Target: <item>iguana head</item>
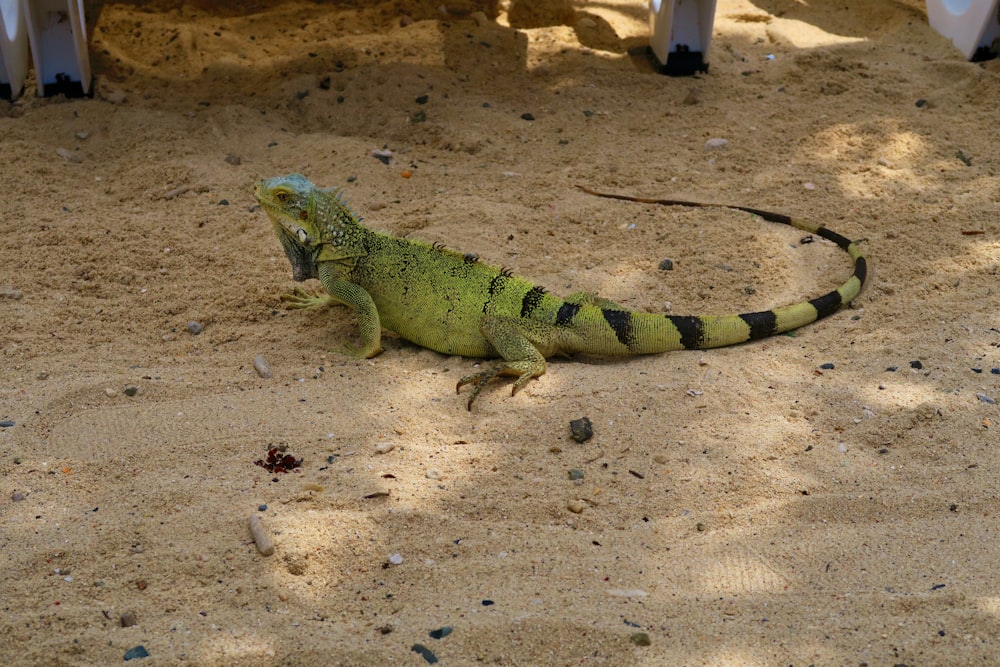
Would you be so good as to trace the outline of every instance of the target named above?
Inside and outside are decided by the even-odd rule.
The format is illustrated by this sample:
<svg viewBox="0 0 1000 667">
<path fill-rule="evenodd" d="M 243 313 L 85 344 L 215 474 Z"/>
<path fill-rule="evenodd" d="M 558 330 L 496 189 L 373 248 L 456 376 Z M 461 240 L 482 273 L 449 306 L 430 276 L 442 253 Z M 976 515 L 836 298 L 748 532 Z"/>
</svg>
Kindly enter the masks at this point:
<svg viewBox="0 0 1000 667">
<path fill-rule="evenodd" d="M 317 228 L 316 211 L 316 195 L 320 190 L 306 178 L 298 174 L 259 180 L 255 187 L 255 197 L 267 214 L 292 266 L 294 280 L 301 281 L 317 277 L 316 258 L 321 248 L 321 230 Z"/>
</svg>

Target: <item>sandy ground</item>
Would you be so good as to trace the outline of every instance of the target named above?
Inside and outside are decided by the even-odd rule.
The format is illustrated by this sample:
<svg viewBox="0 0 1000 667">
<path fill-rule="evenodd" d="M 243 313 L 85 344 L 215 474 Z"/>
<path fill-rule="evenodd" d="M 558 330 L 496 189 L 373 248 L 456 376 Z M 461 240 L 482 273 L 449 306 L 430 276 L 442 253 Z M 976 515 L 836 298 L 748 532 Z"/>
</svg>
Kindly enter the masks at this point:
<svg viewBox="0 0 1000 667">
<path fill-rule="evenodd" d="M 920 1 L 720 0 L 708 75 L 665 79 L 628 52 L 647 40 L 645 5 L 621 0 L 501 6 L 495 20 L 484 20 L 472 2 L 290 2 L 110 2 L 87 6 L 97 95 L 85 100 L 23 98 L 0 107 L 5 190 L 0 205 L 0 601 L 3 665 L 112 665 L 141 645 L 148 665 L 424 665 L 434 656 L 444 665 L 983 665 L 1000 662 L 999 398 L 1000 61 L 971 64 L 929 27 Z M 376 228 L 476 253 L 559 292 L 594 291 L 643 311 L 708 314 L 763 309 L 821 294 L 849 276 L 850 260 L 829 243 L 801 244 L 802 233 L 724 210 L 680 210 L 593 198 L 573 186 L 754 205 L 824 222 L 865 244 L 874 275 L 853 307 L 791 335 L 733 348 L 619 360 L 561 360 L 514 398 L 498 383 L 468 412 L 453 387 L 478 361 L 436 354 L 387 335 L 382 356 L 357 362 L 333 351 L 356 337 L 356 323 L 345 310 L 286 311 L 278 298 L 293 286 L 288 263 L 251 194 L 255 179 L 290 172 L 344 189 L 354 209 Z M 296 472 L 273 474 L 254 463 L 281 445 L 303 463 Z M 247 527 L 255 513 L 275 540 L 275 555 L 260 556 Z M 596 436 L 582 445 L 570 439 L 569 421 L 590 417 Z M 252 365 L 263 354 L 274 374 L 263 380 Z M 388 166 L 371 155 L 385 146 L 395 155 Z"/>
</svg>

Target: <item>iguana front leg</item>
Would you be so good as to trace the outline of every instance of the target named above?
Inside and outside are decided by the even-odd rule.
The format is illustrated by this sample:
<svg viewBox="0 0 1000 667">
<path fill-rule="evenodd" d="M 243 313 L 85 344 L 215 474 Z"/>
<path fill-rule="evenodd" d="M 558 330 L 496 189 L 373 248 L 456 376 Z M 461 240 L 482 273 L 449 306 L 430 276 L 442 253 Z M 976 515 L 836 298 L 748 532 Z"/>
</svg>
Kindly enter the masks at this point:
<svg viewBox="0 0 1000 667">
<path fill-rule="evenodd" d="M 474 385 L 466 407 L 471 411 L 473 403 L 480 392 L 488 383 L 500 375 L 511 375 L 517 377 L 512 387 L 512 396 L 532 379 L 546 373 L 546 360 L 528 337 L 529 332 L 525 327 L 530 325 L 524 321 L 487 315 L 480 324 L 480 330 L 504 361 L 497 363 L 487 370 L 464 377 L 457 383 L 456 392 L 469 383 Z"/>
<path fill-rule="evenodd" d="M 364 288 L 339 276 L 339 272 L 332 262 L 325 262 L 319 266 L 319 279 L 327 293 L 326 297 L 321 296 L 311 297 L 303 307 L 313 307 L 327 303 L 337 303 L 347 305 L 353 309 L 357 317 L 360 333 L 361 343 L 359 347 L 347 343 L 341 352 L 359 358 L 372 358 L 382 351 L 380 343 L 381 327 L 379 313 L 373 300 Z"/>
</svg>

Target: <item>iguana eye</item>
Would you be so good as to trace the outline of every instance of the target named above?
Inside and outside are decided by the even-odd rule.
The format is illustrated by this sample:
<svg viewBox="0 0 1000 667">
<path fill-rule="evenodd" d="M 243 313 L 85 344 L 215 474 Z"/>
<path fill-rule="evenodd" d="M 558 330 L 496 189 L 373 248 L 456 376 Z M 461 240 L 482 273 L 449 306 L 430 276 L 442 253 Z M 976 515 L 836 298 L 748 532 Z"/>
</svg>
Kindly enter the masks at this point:
<svg viewBox="0 0 1000 667">
<path fill-rule="evenodd" d="M 286 192 L 278 192 L 275 196 L 278 201 L 282 203 L 286 203 L 290 198 L 290 194 Z"/>
</svg>

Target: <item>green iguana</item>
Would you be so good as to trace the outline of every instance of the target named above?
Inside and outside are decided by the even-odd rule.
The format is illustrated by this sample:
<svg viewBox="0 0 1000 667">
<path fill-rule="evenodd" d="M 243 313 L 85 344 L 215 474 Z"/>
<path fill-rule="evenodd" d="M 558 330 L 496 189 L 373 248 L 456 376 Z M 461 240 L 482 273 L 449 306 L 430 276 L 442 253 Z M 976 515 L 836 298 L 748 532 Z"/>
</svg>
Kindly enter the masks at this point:
<svg viewBox="0 0 1000 667">
<path fill-rule="evenodd" d="M 858 244 L 824 227 L 778 214 L 746 207 L 667 200 L 651 200 L 586 191 L 599 196 L 667 205 L 692 206 L 721 206 L 754 214 L 768 221 L 785 224 L 832 241 L 854 258 L 854 274 L 836 290 L 813 299 L 761 312 L 715 316 L 682 316 L 633 312 L 609 300 L 581 292 L 562 299 L 505 269 L 479 262 L 477 256 L 370 230 L 350 211 L 336 190 L 321 189 L 299 174 L 258 181 L 254 194 L 267 214 L 291 264 L 295 281 L 318 278 L 326 293 L 315 297 L 299 289 L 283 297 L 294 308 L 310 308 L 339 303 L 354 308 L 360 328 L 361 347 L 348 346 L 348 354 L 369 359 L 381 352 L 380 333 L 383 327 L 418 345 L 449 355 L 502 359 L 491 368 L 462 378 L 456 386 L 474 385 L 467 404 L 469 409 L 484 386 L 499 375 L 515 375 L 512 394 L 546 371 L 546 358 L 558 354 L 634 355 L 734 345 L 792 330 L 831 314 L 858 295 L 866 277 L 866 262 Z"/>
</svg>

